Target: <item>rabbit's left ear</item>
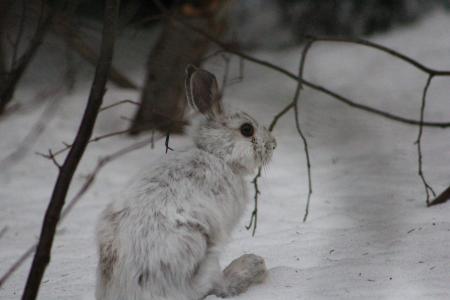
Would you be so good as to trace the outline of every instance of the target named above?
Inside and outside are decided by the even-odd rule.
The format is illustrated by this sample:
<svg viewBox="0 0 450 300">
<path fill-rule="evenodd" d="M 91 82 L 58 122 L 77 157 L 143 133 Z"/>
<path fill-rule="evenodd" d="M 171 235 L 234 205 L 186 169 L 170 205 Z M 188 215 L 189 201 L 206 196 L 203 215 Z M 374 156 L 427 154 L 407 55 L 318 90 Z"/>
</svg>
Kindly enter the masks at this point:
<svg viewBox="0 0 450 300">
<path fill-rule="evenodd" d="M 192 65 L 188 65 L 186 69 L 185 87 L 187 100 L 191 107 L 203 114 L 209 117 L 217 117 L 222 114 L 223 111 L 221 97 L 218 87 L 217 81 L 214 75 L 207 71 L 196 67 Z"/>
</svg>

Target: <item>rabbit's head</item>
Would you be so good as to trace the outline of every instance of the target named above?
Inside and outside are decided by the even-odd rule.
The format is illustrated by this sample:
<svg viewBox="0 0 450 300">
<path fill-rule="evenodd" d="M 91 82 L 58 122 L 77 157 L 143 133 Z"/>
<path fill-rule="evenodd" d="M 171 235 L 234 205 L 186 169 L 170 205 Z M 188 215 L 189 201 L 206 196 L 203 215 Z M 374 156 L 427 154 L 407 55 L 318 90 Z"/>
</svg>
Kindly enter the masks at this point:
<svg viewBox="0 0 450 300">
<path fill-rule="evenodd" d="M 186 70 L 186 94 L 189 104 L 196 110 L 202 114 L 205 118 L 199 126 L 194 136 L 194 141 L 197 147 L 203 150 L 213 154 L 225 160 L 232 168 L 236 172 L 247 175 L 254 173 L 258 167 L 262 166 L 268 163 L 276 146 L 276 140 L 266 128 L 245 112 L 238 111 L 232 112 L 224 109 L 217 81 L 214 75 L 206 71 L 189 65 Z"/>
</svg>

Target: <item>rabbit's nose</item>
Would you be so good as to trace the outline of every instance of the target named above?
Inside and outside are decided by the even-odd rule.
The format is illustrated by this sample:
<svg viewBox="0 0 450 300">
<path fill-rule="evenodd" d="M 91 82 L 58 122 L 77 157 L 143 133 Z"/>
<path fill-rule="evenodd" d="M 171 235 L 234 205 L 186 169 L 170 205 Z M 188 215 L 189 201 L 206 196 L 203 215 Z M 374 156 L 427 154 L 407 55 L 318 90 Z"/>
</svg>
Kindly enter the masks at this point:
<svg viewBox="0 0 450 300">
<path fill-rule="evenodd" d="M 268 149 L 275 150 L 275 149 L 277 146 L 276 140 L 273 137 L 267 144 L 267 146 L 266 146 Z"/>
</svg>

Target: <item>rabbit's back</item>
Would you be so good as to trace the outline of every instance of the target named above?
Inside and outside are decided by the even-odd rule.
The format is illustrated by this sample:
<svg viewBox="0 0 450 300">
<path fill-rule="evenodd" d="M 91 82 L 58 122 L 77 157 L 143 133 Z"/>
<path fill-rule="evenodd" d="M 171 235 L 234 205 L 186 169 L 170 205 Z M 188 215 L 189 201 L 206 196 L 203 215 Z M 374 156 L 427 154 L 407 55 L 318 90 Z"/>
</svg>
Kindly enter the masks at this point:
<svg viewBox="0 0 450 300">
<path fill-rule="evenodd" d="M 227 237 L 239 218 L 246 202 L 245 182 L 223 160 L 202 150 L 196 149 L 190 151 L 175 153 L 154 167 L 145 170 L 134 179 L 117 200 L 110 204 L 102 214 L 98 227 L 98 239 L 100 256 L 97 298 L 102 299 L 180 299 L 195 299 L 195 292 L 190 285 L 201 261 L 208 251 L 215 251 Z"/>
</svg>

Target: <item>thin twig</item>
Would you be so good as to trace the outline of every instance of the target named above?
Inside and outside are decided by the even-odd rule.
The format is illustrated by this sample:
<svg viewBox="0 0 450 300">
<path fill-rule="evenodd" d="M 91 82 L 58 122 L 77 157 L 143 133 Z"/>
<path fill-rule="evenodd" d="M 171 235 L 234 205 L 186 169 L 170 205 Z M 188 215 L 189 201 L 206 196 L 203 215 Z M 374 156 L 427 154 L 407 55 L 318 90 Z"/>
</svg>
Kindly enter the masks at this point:
<svg viewBox="0 0 450 300">
<path fill-rule="evenodd" d="M 57 160 L 54 154 L 51 149 L 48 150 L 48 154 L 47 156 L 60 171 L 61 169 L 61 165 Z"/>
<path fill-rule="evenodd" d="M 105 139 L 116 136 L 123 135 L 129 133 L 134 130 L 146 127 L 143 124 L 142 127 L 125 129 L 125 130 L 116 131 L 97 136 L 89 140 L 88 144 L 95 142 L 98 142 Z M 41 153 L 36 151 L 36 154 L 43 157 L 47 159 L 52 159 L 52 158 L 61 154 L 69 150 L 73 147 L 73 144 L 63 142 L 64 147 L 56 151 L 53 151 L 53 157 L 48 154 Z M 125 103 L 132 103 L 138 105 L 140 104 L 129 100 L 123 100 L 108 106 L 104 107 L 103 110 L 105 110 L 118 105 Z M 129 121 L 131 120 L 123 116 L 120 118 Z M 186 117 L 189 118 L 195 116 L 195 113 Z M 168 147 L 168 150 L 173 150 L 172 148 Z M 172 117 L 167 116 L 168 120 Z M 165 116 L 167 115 L 159 114 Z M 167 144 L 168 146 L 168 141 Z"/>
<path fill-rule="evenodd" d="M 308 194 L 303 221 L 304 222 L 306 221 L 309 214 L 309 210 L 311 197 L 313 192 L 312 187 L 311 163 L 310 160 L 309 149 L 306 137 L 303 132 L 300 125 L 299 116 L 299 107 L 300 93 L 303 87 L 301 79 L 298 83 L 295 93 L 293 103 L 294 101 L 294 116 L 296 129 L 302 140 L 304 145 L 304 150 L 306 158 L 307 171 L 308 177 Z M 309 40 L 306 44 L 302 52 L 302 54 L 299 69 L 299 78 L 303 79 L 304 75 L 304 68 L 308 52 L 315 40 Z"/>
<path fill-rule="evenodd" d="M 165 153 L 167 154 L 169 150 L 172 151 L 174 150 L 169 146 L 170 135 L 170 131 L 168 131 L 166 135 L 165 142 Z"/>
<path fill-rule="evenodd" d="M 421 144 L 421 140 L 423 132 L 423 127 L 424 126 L 420 125 L 418 135 L 416 142 L 418 155 L 418 174 L 424 186 L 425 191 L 426 195 L 426 204 L 429 205 L 430 199 L 430 192 L 435 198 L 436 193 L 426 180 L 423 172 L 422 153 Z M 425 109 L 426 105 L 426 98 L 428 90 L 434 75 L 430 74 L 427 79 L 426 83 L 423 90 L 422 97 L 420 113 L 420 120 L 422 121 L 424 118 Z"/>
<path fill-rule="evenodd" d="M 252 232 L 252 236 L 254 236 L 256 232 L 257 225 L 258 207 L 258 200 L 260 192 L 258 184 L 258 180 L 261 176 L 261 167 L 259 167 L 257 175 L 254 177 L 251 183 L 254 185 L 254 191 L 255 189 L 254 196 L 254 208 L 251 214 L 250 222 L 249 223 L 246 227 L 247 231 L 248 230 L 253 227 Z"/>
<path fill-rule="evenodd" d="M 109 109 L 123 104 L 126 103 L 132 104 L 137 106 L 141 105 L 139 103 L 132 100 L 126 99 L 125 100 L 121 100 L 112 104 L 108 105 L 105 106 L 101 108 L 99 112 L 102 112 Z"/>
<path fill-rule="evenodd" d="M 296 129 L 300 136 L 303 142 L 307 165 L 308 179 L 308 194 L 303 222 L 305 222 L 309 213 L 309 209 L 312 192 L 312 184 L 311 167 L 308 144 L 306 138 L 301 129 L 298 117 L 298 104 L 300 96 L 300 91 L 302 88 L 302 80 L 299 80 L 298 83 L 293 100 L 278 113 L 274 117 L 271 122 L 268 130 L 272 132 L 280 119 L 290 110 L 294 107 Z M 252 235 L 255 235 L 257 224 L 257 217 L 258 211 L 257 207 L 260 191 L 258 187 L 258 179 L 262 176 L 260 167 L 257 174 L 253 179 L 252 182 L 254 186 L 254 208 L 251 214 L 249 225 L 245 227 L 248 230 L 253 227 Z M 313 40 L 309 40 L 303 49 L 299 69 L 299 78 L 303 79 L 304 69 L 307 54 L 309 50 L 314 42 Z"/>
<path fill-rule="evenodd" d="M 268 130 L 272 132 L 280 119 L 289 111 L 295 106 L 294 102 L 290 102 L 289 104 L 284 107 L 281 111 L 274 116 L 269 126 Z"/>
<path fill-rule="evenodd" d="M 98 142 L 105 139 L 116 136 L 123 135 L 130 132 L 130 129 L 126 129 L 124 130 L 116 131 L 97 136 L 89 140 L 88 143 L 89 144 L 94 142 Z M 74 144 L 70 144 L 64 143 L 64 147 L 56 151 L 52 151 L 51 155 L 49 154 L 45 154 L 38 152 L 36 152 L 36 154 L 48 159 L 52 159 L 61 154 L 69 150 L 73 147 Z"/>
</svg>

